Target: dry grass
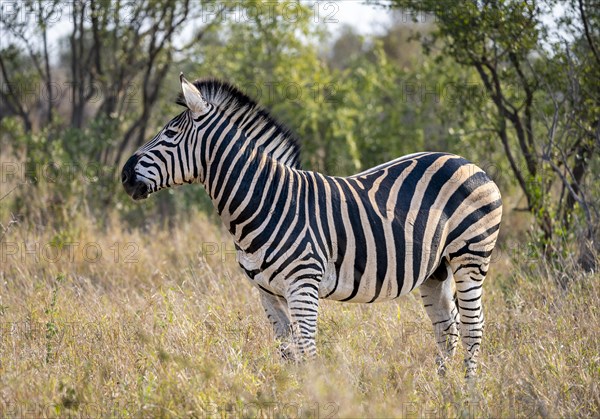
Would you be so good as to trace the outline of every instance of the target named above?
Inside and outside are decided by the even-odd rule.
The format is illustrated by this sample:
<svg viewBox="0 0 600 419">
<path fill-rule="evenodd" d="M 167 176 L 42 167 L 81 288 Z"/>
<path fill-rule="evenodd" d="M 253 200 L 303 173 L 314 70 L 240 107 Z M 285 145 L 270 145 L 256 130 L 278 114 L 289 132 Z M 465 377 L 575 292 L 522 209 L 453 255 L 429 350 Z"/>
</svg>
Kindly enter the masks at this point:
<svg viewBox="0 0 600 419">
<path fill-rule="evenodd" d="M 321 309 L 318 360 L 299 366 L 280 361 L 269 325 L 261 309 L 258 294 L 238 270 L 228 236 L 200 215 L 174 230 L 126 231 L 115 221 L 108 223 L 114 227 L 100 231 L 85 219 L 73 219 L 65 231 L 38 229 L 21 224 L 14 225 L 3 240 L 0 266 L 0 416 L 106 416 L 285 417 L 444 417 L 448 416 L 531 417 L 600 416 L 600 276 L 582 276 L 565 291 L 548 278 L 527 278 L 514 272 L 504 257 L 492 267 L 485 294 L 487 333 L 484 343 L 481 376 L 472 386 L 465 383 L 461 369 L 462 349 L 444 380 L 435 375 L 433 330 L 415 293 L 391 303 L 360 305 L 324 302 Z"/>
</svg>

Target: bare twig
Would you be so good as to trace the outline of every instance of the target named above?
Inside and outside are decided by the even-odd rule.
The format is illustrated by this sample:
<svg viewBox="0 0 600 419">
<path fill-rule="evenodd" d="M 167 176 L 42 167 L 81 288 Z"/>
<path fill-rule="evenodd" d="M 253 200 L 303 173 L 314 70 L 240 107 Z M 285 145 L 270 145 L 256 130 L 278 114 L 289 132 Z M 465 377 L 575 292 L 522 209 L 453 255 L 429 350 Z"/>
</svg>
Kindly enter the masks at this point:
<svg viewBox="0 0 600 419">
<path fill-rule="evenodd" d="M 596 60 L 596 64 L 600 66 L 600 56 L 594 44 L 590 31 L 585 10 L 584 11 L 583 0 L 579 0 L 578 3 L 579 9 L 581 16 L 584 28 L 584 32 L 589 45 L 592 52 Z"/>
</svg>

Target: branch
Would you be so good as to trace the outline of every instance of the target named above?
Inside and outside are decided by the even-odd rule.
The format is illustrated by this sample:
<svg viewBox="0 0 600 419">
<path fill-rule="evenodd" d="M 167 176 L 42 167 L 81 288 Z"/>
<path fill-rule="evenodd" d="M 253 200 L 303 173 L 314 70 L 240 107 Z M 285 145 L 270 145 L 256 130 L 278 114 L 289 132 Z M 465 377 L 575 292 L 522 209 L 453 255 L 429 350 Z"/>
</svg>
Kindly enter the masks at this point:
<svg viewBox="0 0 600 419">
<path fill-rule="evenodd" d="M 9 195 L 15 190 L 16 190 L 16 189 L 18 185 L 14 187 L 8 192 L 2 196 L 0 196 L 0 201 L 1 201 L 7 197 Z"/>
<path fill-rule="evenodd" d="M 560 178 L 563 184 L 568 190 L 572 198 L 581 206 L 584 211 L 588 225 L 588 235 L 591 240 L 592 233 L 592 219 L 587 200 L 583 191 L 581 187 L 576 184 L 578 189 L 581 196 L 575 191 L 572 185 L 564 174 L 556 164 L 556 163 L 549 159 L 544 160 L 550 165 L 553 170 Z M 573 174 L 570 170 L 567 164 L 564 164 L 565 170 L 569 172 L 569 175 L 573 177 Z"/>
<path fill-rule="evenodd" d="M 526 142 L 525 133 L 518 111 L 503 95 L 501 81 L 495 68 L 491 66 L 485 57 L 483 63 L 489 70 L 491 74 L 496 96 L 495 104 L 499 105 L 501 111 L 512 124 L 516 130 L 517 136 L 522 153 L 523 152 L 529 174 L 533 176 L 537 175 L 537 170 L 535 162 L 533 158 L 532 152 L 529 148 Z"/>
<path fill-rule="evenodd" d="M 521 68 L 518 58 L 514 52 L 509 52 L 509 58 L 515 68 L 526 94 L 525 103 L 525 132 L 527 137 L 527 141 L 530 151 L 534 149 L 533 136 L 532 121 L 532 117 L 531 110 L 533 99 L 533 91 L 530 85 Z M 537 88 L 537 86 L 533 86 L 533 90 Z"/>
<path fill-rule="evenodd" d="M 102 43 L 100 39 L 99 30 L 99 25 L 97 13 L 97 6 L 95 0 L 90 0 L 91 14 L 91 24 L 94 45 L 91 47 L 94 52 L 95 64 L 95 70 L 101 77 L 103 73 L 102 68 L 102 63 L 100 55 L 100 50 Z"/>
<path fill-rule="evenodd" d="M 524 178 L 515 160 L 509 145 L 506 129 L 506 124 L 504 117 L 511 112 L 507 108 L 503 106 L 501 98 L 496 93 L 488 75 L 486 73 L 481 62 L 474 62 L 475 67 L 488 91 L 492 94 L 492 98 L 500 112 L 500 127 L 496 131 L 500 137 L 511 167 L 521 188 L 527 197 L 528 205 L 531 205 L 531 198 Z"/>
<path fill-rule="evenodd" d="M 592 51 L 598 65 L 600 65 L 600 56 L 598 52 L 595 47 L 593 40 L 591 36 L 590 31 L 587 20 L 587 17 L 583 5 L 583 0 L 578 0 L 579 9 L 581 16 L 584 28 L 584 32 L 587 40 L 590 46 L 591 51 Z"/>
<path fill-rule="evenodd" d="M 51 96 L 52 80 L 52 76 L 50 66 L 48 50 L 48 37 L 46 23 L 41 23 L 43 24 L 38 24 L 42 31 L 42 35 L 43 55 L 45 67 L 45 76 L 46 88 L 48 93 L 47 104 L 47 124 L 51 123 L 53 118 L 53 106 Z M 41 0 L 38 1 L 39 13 L 38 18 L 42 21 L 48 17 L 43 16 L 42 12 L 43 8 Z"/>
<path fill-rule="evenodd" d="M 25 131 L 28 132 L 31 130 L 31 122 L 27 113 L 24 109 L 16 93 L 13 88 L 12 84 L 9 79 L 5 64 L 1 54 L 0 55 L 0 70 L 5 81 L 7 86 L 10 98 L 12 98 L 16 107 L 17 112 L 23 120 L 25 127 Z M 3 97 L 6 97 L 6 103 L 9 104 L 9 107 L 13 107 L 8 97 L 0 90 Z"/>
<path fill-rule="evenodd" d="M 201 40 L 210 29 L 220 23 L 223 15 L 226 11 L 232 10 L 235 6 L 234 5 L 224 6 L 218 12 L 213 20 L 202 28 L 202 30 L 198 31 L 194 37 L 187 43 L 180 48 L 173 47 L 173 51 L 177 53 L 183 52 L 189 49 L 193 45 Z"/>
<path fill-rule="evenodd" d="M 1 223 L 0 224 L 0 229 L 2 229 L 2 233 L 0 236 L 0 243 L 8 233 L 13 224 L 18 224 L 18 222 L 16 218 L 15 218 L 13 214 L 11 214 L 11 219 L 6 227 Z M 1 197 L 0 196 L 0 201 L 5 198 L 8 194 L 5 195 Z M 14 189 L 9 192 L 10 194 Z"/>
</svg>

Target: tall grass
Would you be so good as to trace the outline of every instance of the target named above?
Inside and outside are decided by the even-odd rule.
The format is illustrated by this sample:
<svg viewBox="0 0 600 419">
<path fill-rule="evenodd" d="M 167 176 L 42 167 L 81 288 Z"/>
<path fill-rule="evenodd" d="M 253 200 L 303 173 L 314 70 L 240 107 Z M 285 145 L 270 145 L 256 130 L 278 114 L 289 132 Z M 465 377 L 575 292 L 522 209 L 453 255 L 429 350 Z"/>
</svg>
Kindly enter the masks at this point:
<svg viewBox="0 0 600 419">
<path fill-rule="evenodd" d="M 524 274 L 505 257 L 499 257 L 492 267 L 485 287 L 486 332 L 479 379 L 469 385 L 463 380 L 462 349 L 443 380 L 436 375 L 433 330 L 416 292 L 390 303 L 359 305 L 323 301 L 320 311 L 318 343 L 320 354 L 315 361 L 297 365 L 281 361 L 256 291 L 239 271 L 228 235 L 200 214 L 169 229 L 156 222 L 143 229 L 129 229 L 110 213 L 101 225 L 92 218 L 74 216 L 62 229 L 33 227 L 22 222 L 12 224 L 2 240 L 0 279 L 0 417 L 76 416 L 163 417 L 423 417 L 470 416 L 513 417 L 600 416 L 600 276 L 579 274 L 565 289 L 555 279 Z"/>
</svg>

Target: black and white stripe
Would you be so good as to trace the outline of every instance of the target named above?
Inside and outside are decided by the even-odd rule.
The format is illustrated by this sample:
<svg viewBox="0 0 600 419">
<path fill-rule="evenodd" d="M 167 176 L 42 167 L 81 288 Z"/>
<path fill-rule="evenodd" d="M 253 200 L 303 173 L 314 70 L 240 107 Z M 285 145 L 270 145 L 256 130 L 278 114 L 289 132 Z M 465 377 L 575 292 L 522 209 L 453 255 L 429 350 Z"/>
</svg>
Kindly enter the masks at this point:
<svg viewBox="0 0 600 419">
<path fill-rule="evenodd" d="M 445 358 L 453 354 L 460 334 L 467 351 L 466 361 L 467 375 L 475 373 L 483 331 L 482 286 L 499 230 L 502 208 L 499 189 L 481 169 L 459 156 L 445 153 L 425 152 L 402 157 L 350 177 L 334 177 L 300 169 L 298 143 L 290 132 L 253 101 L 228 84 L 213 80 L 189 82 L 182 78 L 183 93 L 179 100 L 187 109 L 168 123 L 158 135 L 129 159 L 123 170 L 123 185 L 132 197 L 139 199 L 166 187 L 194 182 L 203 184 L 236 244 L 240 264 L 254 285 L 260 289 L 264 307 L 286 356 L 316 353 L 315 339 L 319 298 L 367 303 L 394 299 L 419 287 L 426 310 L 434 325 L 439 349 L 438 364 L 443 373 Z"/>
</svg>

